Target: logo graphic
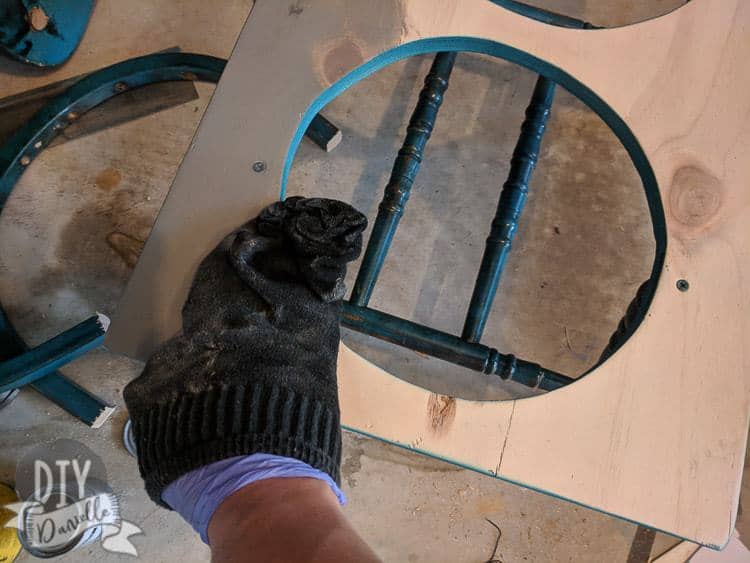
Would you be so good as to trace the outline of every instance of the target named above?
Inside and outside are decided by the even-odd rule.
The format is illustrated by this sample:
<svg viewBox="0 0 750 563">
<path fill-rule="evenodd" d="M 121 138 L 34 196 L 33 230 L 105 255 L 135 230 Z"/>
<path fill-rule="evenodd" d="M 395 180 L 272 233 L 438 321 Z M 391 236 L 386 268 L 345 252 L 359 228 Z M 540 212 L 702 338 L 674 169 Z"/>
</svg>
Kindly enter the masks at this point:
<svg viewBox="0 0 750 563">
<path fill-rule="evenodd" d="M 46 558 L 57 556 L 76 548 L 100 540 L 103 548 L 110 552 L 137 556 L 137 550 L 128 537 L 143 532 L 139 527 L 121 518 L 119 501 L 107 483 L 106 469 L 101 459 L 86 446 L 74 440 L 60 439 L 51 444 L 40 445 L 31 449 L 16 466 L 16 489 L 22 501 L 4 506 L 17 514 L 4 526 L 17 528 L 19 538 L 25 549 L 35 556 Z"/>
</svg>

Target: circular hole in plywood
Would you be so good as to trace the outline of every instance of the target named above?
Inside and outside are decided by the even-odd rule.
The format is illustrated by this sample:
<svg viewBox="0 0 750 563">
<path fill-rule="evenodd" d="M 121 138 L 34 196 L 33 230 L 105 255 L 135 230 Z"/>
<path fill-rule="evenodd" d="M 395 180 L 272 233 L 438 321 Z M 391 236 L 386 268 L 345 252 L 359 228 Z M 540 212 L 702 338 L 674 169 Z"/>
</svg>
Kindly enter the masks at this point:
<svg viewBox="0 0 750 563">
<path fill-rule="evenodd" d="M 574 96 L 558 87 L 539 162 L 530 185 L 529 196 L 482 340 L 484 344 L 575 378 L 596 364 L 640 284 L 650 276 L 655 258 L 653 227 L 642 181 L 622 143 L 602 119 Z M 454 335 L 460 335 L 493 216 L 537 75 L 511 63 L 485 55 L 460 53 L 418 177 L 369 304 L 372 308 Z M 393 63 L 351 87 L 325 107 L 323 114 L 342 129 L 343 139 L 335 151 L 327 154 L 306 140 L 297 151 L 287 186 L 287 195 L 331 197 L 348 201 L 367 215 L 370 225 L 364 239 L 368 240 L 390 172 L 433 56 L 428 54 Z M 352 330 L 343 330 L 343 341 L 358 354 L 398 377 L 440 394 L 472 399 L 504 399 L 528 396 L 537 391 L 443 361 Z M 351 291 L 360 262 L 350 266 L 346 283 Z"/>
<path fill-rule="evenodd" d="M 564 19 L 571 18 L 598 27 L 619 27 L 634 24 L 663 16 L 686 5 L 690 0 L 661 0 L 657 2 L 650 0 L 614 0 L 600 1 L 580 0 L 526 0 L 522 3 L 512 0 L 488 0 L 496 4 L 529 17 L 550 23 L 555 22 L 559 25 L 575 27 L 575 23 Z M 558 19 L 556 15 L 563 16 Z"/>
</svg>

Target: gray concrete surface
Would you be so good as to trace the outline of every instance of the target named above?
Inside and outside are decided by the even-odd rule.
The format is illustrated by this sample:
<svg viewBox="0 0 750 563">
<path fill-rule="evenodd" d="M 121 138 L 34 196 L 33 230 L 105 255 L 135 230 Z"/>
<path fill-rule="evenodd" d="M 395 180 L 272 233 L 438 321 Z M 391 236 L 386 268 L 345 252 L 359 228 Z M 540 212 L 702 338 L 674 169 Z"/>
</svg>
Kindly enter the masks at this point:
<svg viewBox="0 0 750 563">
<path fill-rule="evenodd" d="M 624 150 L 602 122 L 569 94 L 558 94 L 529 201 L 486 334 L 485 342 L 570 375 L 579 375 L 594 363 L 653 260 L 653 244 L 642 188 Z M 139 250 L 212 92 L 212 86 L 199 85 L 200 100 L 47 150 L 24 174 L 0 221 L 0 294 L 14 322 L 30 343 L 38 343 L 97 311 L 112 313 Z M 487 518 L 503 529 L 498 556 L 503 561 L 644 561 L 630 552 L 636 525 L 346 432 L 343 471 L 348 515 L 385 561 L 428 562 L 481 562 L 489 560 L 496 535 Z M 371 305 L 450 332 L 459 332 L 490 221 L 534 79 L 532 73 L 487 57 L 461 54 L 408 209 Z M 0 480 L 12 482 L 15 463 L 30 446 L 67 436 L 84 442 L 105 460 L 113 489 L 122 497 L 123 516 L 145 530 L 134 540 L 144 561 L 204 561 L 209 552 L 177 515 L 155 507 L 144 494 L 135 461 L 122 448 L 120 437 L 126 414 L 121 397 L 122 387 L 139 372 L 141 364 L 98 350 L 64 368 L 64 372 L 120 407 L 103 429 L 88 429 L 29 389 L 23 391 L 12 405 L 0 412 Z M 328 156 L 306 141 L 299 147 L 287 193 L 335 196 L 350 200 L 372 219 L 429 62 L 428 56 L 390 66 L 344 93 L 323 112 L 343 129 L 343 142 Z M 369 359 L 404 378 L 439 392 L 468 398 L 503 399 L 528 394 L 524 389 L 347 332 L 345 341 Z M 223 12 L 194 0 L 175 2 L 157 19 L 146 0 L 126 11 L 110 0 L 99 0 L 92 25 L 119 28 L 132 17 L 142 39 L 123 46 L 119 58 L 187 42 L 200 52 L 200 41 L 186 31 Z M 536 3 L 605 25 L 620 25 L 668 11 L 680 1 L 550 1 Z M 217 27 L 206 50 L 226 57 L 233 42 L 237 16 L 249 2 L 225 3 L 235 26 Z M 70 561 L 122 560 L 95 545 L 61 558 Z M 3 75 L 2 96 L 17 91 L 25 76 Z M 671 542 L 670 538 L 658 537 L 654 553 Z"/>
</svg>

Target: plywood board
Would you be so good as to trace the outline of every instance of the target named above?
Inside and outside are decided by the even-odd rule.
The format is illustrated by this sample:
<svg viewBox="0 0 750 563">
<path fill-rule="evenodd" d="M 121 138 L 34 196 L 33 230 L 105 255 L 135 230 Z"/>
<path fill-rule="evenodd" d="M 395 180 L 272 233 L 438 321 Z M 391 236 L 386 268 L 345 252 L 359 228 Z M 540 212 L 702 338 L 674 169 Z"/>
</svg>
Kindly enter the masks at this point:
<svg viewBox="0 0 750 563">
<path fill-rule="evenodd" d="M 388 0 L 383 2 L 327 0 L 294 5 L 267 0 L 256 4 L 166 201 L 109 332 L 108 345 L 115 350 L 142 358 L 181 328 L 179 313 L 197 264 L 225 234 L 279 197 L 297 144 L 310 120 L 331 98 L 358 79 L 401 57 L 438 50 L 474 50 L 500 56 L 547 74 L 591 106 L 623 141 L 650 192 L 657 223 L 664 222 L 668 242 L 658 286 L 647 317 L 635 334 L 612 358 L 577 383 L 548 395 L 509 402 L 474 402 L 444 398 L 396 379 L 342 346 L 339 369 L 343 421 L 348 427 L 706 545 L 723 547 L 734 529 L 748 423 L 748 336 L 750 208 L 750 98 L 746 94 L 750 79 L 750 4 L 741 0 L 701 0 L 649 22 L 617 29 L 586 31 L 556 28 L 521 17 L 485 0 Z M 689 292 L 677 291 L 676 281 L 689 280 Z M 262 174 L 251 170 L 256 161 L 266 162 Z"/>
<path fill-rule="evenodd" d="M 651 563 L 686 563 L 700 548 L 700 546 L 694 543 L 687 541 L 682 541 L 661 555 L 651 560 Z"/>
</svg>

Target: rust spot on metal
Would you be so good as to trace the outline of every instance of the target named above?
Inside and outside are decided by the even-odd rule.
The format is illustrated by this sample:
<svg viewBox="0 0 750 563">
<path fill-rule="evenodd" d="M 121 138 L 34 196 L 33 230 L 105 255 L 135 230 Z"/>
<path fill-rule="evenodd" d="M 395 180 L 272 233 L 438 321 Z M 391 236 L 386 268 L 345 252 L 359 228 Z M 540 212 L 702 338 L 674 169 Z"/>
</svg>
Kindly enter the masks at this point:
<svg viewBox="0 0 750 563">
<path fill-rule="evenodd" d="M 67 114 L 67 119 L 70 121 L 74 121 L 79 117 L 78 114 L 78 113 L 72 111 Z"/>
<path fill-rule="evenodd" d="M 29 25 L 35 31 L 43 31 L 47 26 L 49 22 L 49 18 L 41 6 L 33 6 L 27 13 L 27 17 Z"/>
<path fill-rule="evenodd" d="M 455 398 L 445 395 L 431 393 L 428 400 L 427 409 L 430 429 L 438 436 L 444 435 L 451 427 L 456 415 L 456 402 Z"/>
<path fill-rule="evenodd" d="M 678 169 L 674 175 L 669 194 L 670 210 L 672 215 L 682 224 L 691 228 L 699 228 L 707 225 L 720 209 L 722 204 L 722 186 L 719 179 L 705 171 L 695 166 L 685 166 Z"/>
</svg>

